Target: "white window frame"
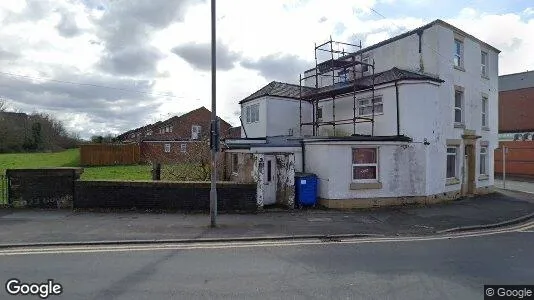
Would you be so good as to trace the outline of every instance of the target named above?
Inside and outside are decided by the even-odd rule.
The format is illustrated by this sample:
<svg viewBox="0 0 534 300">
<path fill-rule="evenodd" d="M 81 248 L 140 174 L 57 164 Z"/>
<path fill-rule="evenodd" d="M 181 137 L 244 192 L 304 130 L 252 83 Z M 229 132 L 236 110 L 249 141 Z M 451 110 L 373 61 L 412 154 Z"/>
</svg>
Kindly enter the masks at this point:
<svg viewBox="0 0 534 300">
<path fill-rule="evenodd" d="M 186 153 L 187 151 L 187 145 L 186 143 L 182 143 L 180 146 L 180 150 L 182 153 Z"/>
<path fill-rule="evenodd" d="M 349 71 L 350 70 L 344 69 L 346 70 L 339 71 L 338 74 L 338 83 L 344 83 L 349 81 L 349 75 L 348 77 Z"/>
<path fill-rule="evenodd" d="M 464 64 L 463 55 L 464 57 L 464 41 L 458 38 L 455 38 L 454 41 L 453 61 L 453 65 L 458 68 L 463 68 Z M 460 45 L 459 54 L 458 51 L 458 43 Z M 458 60 L 458 64 L 457 62 Z"/>
<path fill-rule="evenodd" d="M 370 72 L 370 67 L 367 65 L 363 65 L 363 64 L 361 65 L 361 69 L 364 75 Z M 369 55 L 362 57 L 362 63 L 370 64 L 371 64 L 371 56 Z"/>
<path fill-rule="evenodd" d="M 171 145 L 170 143 L 166 143 L 165 145 L 164 143 L 164 152 L 166 153 L 170 153 L 171 151 Z"/>
<path fill-rule="evenodd" d="M 488 71 L 489 53 L 486 51 L 482 50 L 481 53 L 481 76 L 483 77 L 487 77 L 488 75 Z"/>
<path fill-rule="evenodd" d="M 372 110 L 373 102 L 371 97 L 368 98 L 366 98 L 358 99 L 358 116 L 369 116 L 373 115 L 372 111 L 367 114 L 363 114 L 361 110 L 370 107 L 371 107 Z M 381 96 L 375 96 L 374 99 L 375 112 L 374 113 L 375 117 L 377 115 L 383 114 L 383 97 Z M 377 112 L 377 107 L 381 107 L 382 111 L 381 112 Z M 370 101 L 366 104 L 360 104 L 364 101 Z"/>
<path fill-rule="evenodd" d="M 251 123 L 250 120 L 250 110 L 251 112 L 250 106 L 246 106 L 245 109 L 245 115 L 246 115 L 245 117 L 246 123 Z"/>
<path fill-rule="evenodd" d="M 197 134 L 197 138 L 195 139 L 201 139 L 201 126 L 199 125 L 192 125 L 191 128 L 191 138 L 193 141 L 193 130 L 194 132 L 196 127 L 197 128 L 196 130 Z"/>
<path fill-rule="evenodd" d="M 370 146 L 362 147 L 364 146 L 360 147 L 353 147 L 351 150 L 351 155 L 350 159 L 351 163 L 351 178 L 352 182 L 359 183 L 375 183 L 379 181 L 379 147 L 375 146 Z M 366 163 L 360 164 L 354 163 L 353 158 L 354 156 L 353 151 L 358 149 L 374 149 L 375 151 L 375 156 L 376 160 L 375 163 Z M 375 167 L 375 178 L 373 179 L 355 179 L 354 176 L 354 167 Z"/>
<path fill-rule="evenodd" d="M 453 108 L 454 106 L 453 113 L 453 119 L 455 124 L 463 124 L 464 122 L 464 113 L 465 93 L 463 89 L 457 88 L 454 91 L 454 99 Z M 461 93 L 460 105 L 459 107 L 457 106 L 456 101 L 456 97 L 457 93 Z M 460 119 L 462 120 L 458 121 L 456 119 L 456 112 L 460 110 Z"/>
<path fill-rule="evenodd" d="M 479 151 L 479 175 L 490 175 L 488 174 L 489 162 L 489 157 L 488 146 L 484 146 L 481 146 Z M 484 155 L 484 163 L 482 163 L 482 158 Z M 482 172 L 482 169 L 483 167 L 485 172 Z"/>
<path fill-rule="evenodd" d="M 318 106 L 316 110 L 316 115 L 317 121 L 322 121 L 323 115 L 323 107 Z"/>
<path fill-rule="evenodd" d="M 259 122 L 259 103 L 255 103 L 257 104 L 252 104 L 247 106 L 246 109 L 246 122 L 249 123 L 254 123 Z"/>
<path fill-rule="evenodd" d="M 446 151 L 446 179 L 457 179 L 459 178 L 458 174 L 459 164 L 459 147 L 457 146 L 448 145 Z M 447 167 L 448 169 L 448 160 L 449 156 L 453 156 L 455 160 L 454 163 L 454 175 L 453 177 L 449 177 Z M 454 149 L 454 153 L 449 152 L 450 149 Z"/>
<path fill-rule="evenodd" d="M 488 123 L 488 97 L 486 96 L 482 96 L 481 111 L 481 116 L 482 128 L 488 128 L 489 124 Z"/>
</svg>

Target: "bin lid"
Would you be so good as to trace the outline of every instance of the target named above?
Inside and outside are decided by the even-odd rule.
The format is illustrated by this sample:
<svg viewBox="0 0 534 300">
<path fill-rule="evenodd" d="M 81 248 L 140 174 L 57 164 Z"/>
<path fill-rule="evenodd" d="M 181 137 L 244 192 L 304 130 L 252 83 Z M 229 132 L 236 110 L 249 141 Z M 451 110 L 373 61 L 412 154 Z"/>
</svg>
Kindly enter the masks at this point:
<svg viewBox="0 0 534 300">
<path fill-rule="evenodd" d="M 317 174 L 309 173 L 296 172 L 295 175 L 295 177 L 299 178 L 302 177 L 315 177 L 316 175 Z"/>
</svg>

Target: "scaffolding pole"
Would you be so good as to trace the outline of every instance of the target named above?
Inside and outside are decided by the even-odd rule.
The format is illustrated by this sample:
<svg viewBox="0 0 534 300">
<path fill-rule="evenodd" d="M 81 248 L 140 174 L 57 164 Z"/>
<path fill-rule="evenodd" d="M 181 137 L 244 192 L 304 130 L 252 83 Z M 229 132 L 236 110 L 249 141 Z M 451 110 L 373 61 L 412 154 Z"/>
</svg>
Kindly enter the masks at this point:
<svg viewBox="0 0 534 300">
<path fill-rule="evenodd" d="M 352 124 L 353 126 L 352 131 L 355 136 L 357 133 L 357 123 L 371 122 L 371 135 L 374 135 L 375 103 L 375 61 L 369 62 L 362 62 L 365 52 L 362 52 L 362 44 L 360 40 L 358 45 L 334 41 L 331 35 L 328 41 L 319 45 L 315 44 L 315 67 L 312 72 L 299 76 L 299 116 L 301 136 L 305 126 L 312 126 L 312 135 L 316 136 L 320 135 L 320 126 L 331 126 L 333 129 L 333 134 L 336 135 L 336 126 Z M 353 108 L 352 118 L 348 119 L 336 119 L 336 101 L 352 94 Z M 371 92 L 372 112 L 370 117 L 359 117 L 357 93 Z M 319 103 L 332 101 L 332 109 L 331 120 L 324 120 L 324 114 L 321 120 L 318 119 Z M 302 112 L 303 106 L 302 101 L 306 101 L 312 105 L 312 117 L 311 122 L 304 122 Z M 307 80 L 313 76 L 315 80 L 315 89 L 303 91 L 302 81 Z M 322 59 L 317 55 L 322 52 L 330 52 L 329 57 Z M 328 81 L 329 75 L 331 79 L 331 86 L 323 86 L 324 80 Z M 343 80 L 339 79 L 337 83 L 335 78 L 341 78 L 342 76 L 346 79 L 342 81 L 347 85 L 337 85 Z M 351 51 L 346 51 L 345 46 L 353 47 Z M 364 68 L 372 72 L 370 75 L 368 71 L 364 72 Z M 352 74 L 352 78 L 348 78 L 350 74 Z M 306 87 L 310 86 L 305 84 Z"/>
<path fill-rule="evenodd" d="M 303 75 L 299 74 L 299 122 L 300 126 L 299 131 L 299 136 L 303 137 L 302 132 L 302 76 Z"/>
</svg>

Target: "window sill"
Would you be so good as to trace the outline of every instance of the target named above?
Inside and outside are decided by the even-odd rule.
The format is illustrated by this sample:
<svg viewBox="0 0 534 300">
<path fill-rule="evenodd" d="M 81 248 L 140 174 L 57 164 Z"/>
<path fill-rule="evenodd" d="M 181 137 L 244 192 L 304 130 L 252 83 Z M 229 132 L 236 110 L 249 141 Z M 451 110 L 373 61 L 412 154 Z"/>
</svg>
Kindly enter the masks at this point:
<svg viewBox="0 0 534 300">
<path fill-rule="evenodd" d="M 489 176 L 484 174 L 480 175 L 479 174 L 478 180 L 480 181 L 489 180 Z"/>
<path fill-rule="evenodd" d="M 490 128 L 488 127 L 482 127 L 482 130 L 485 131 L 490 131 Z"/>
<path fill-rule="evenodd" d="M 370 114 L 365 114 L 367 115 L 358 115 L 358 117 L 371 117 L 374 115 Z M 383 111 L 382 113 L 376 113 L 374 114 L 375 118 L 377 116 L 384 115 Z"/>
<path fill-rule="evenodd" d="M 460 180 L 457 178 L 449 178 L 446 180 L 446 184 L 447 186 L 452 185 L 460 184 Z"/>
<path fill-rule="evenodd" d="M 354 182 L 350 183 L 350 190 L 354 190 L 371 189 L 381 189 L 382 187 L 382 186 L 381 182 L 369 182 L 361 183 L 357 182 Z"/>
<path fill-rule="evenodd" d="M 461 66 L 454 66 L 454 69 L 464 72 L 465 72 L 465 69 Z"/>
<path fill-rule="evenodd" d="M 465 124 L 461 123 L 456 123 L 455 121 L 454 128 L 458 128 L 465 129 Z"/>
<path fill-rule="evenodd" d="M 485 75 L 481 75 L 481 79 L 482 78 L 486 80 L 490 80 L 490 78 L 489 77 Z"/>
</svg>

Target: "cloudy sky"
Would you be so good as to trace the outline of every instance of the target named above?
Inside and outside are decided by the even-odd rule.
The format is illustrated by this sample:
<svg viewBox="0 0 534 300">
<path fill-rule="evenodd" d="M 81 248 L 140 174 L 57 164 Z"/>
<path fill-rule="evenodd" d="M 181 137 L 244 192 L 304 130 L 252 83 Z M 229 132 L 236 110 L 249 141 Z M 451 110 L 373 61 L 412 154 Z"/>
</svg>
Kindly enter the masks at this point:
<svg viewBox="0 0 534 300">
<path fill-rule="evenodd" d="M 64 121 L 67 129 L 86 137 L 96 134 L 118 133 L 197 108 L 203 105 L 210 109 L 210 0 L 0 0 L 0 98 L 7 100 L 11 110 L 47 112 Z M 313 65 L 314 42 L 321 43 L 329 39 L 350 42 L 362 41 L 364 47 L 440 18 L 476 36 L 501 50 L 499 71 L 501 75 L 534 69 L 534 2 L 530 0 L 457 0 L 445 1 L 423 0 L 218 0 L 217 7 L 218 58 L 217 100 L 219 116 L 237 126 L 238 101 L 273 80 L 298 83 L 298 74 Z"/>
</svg>

